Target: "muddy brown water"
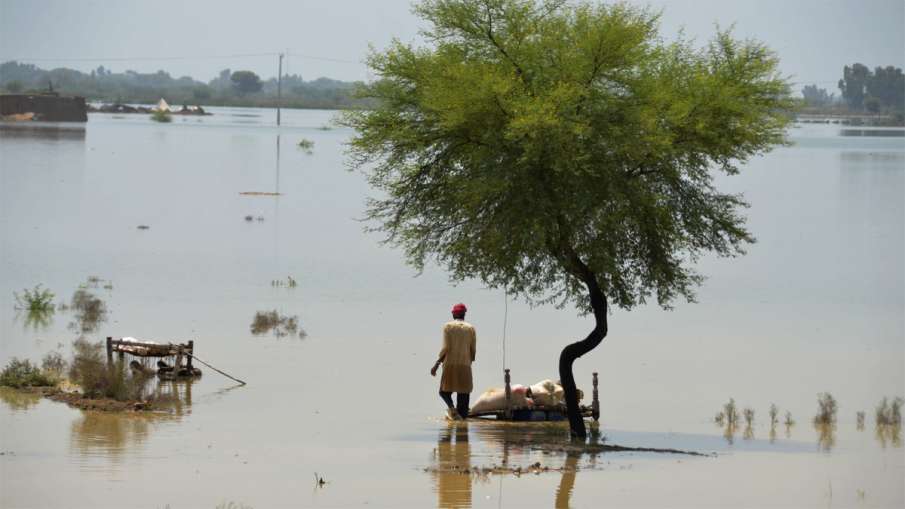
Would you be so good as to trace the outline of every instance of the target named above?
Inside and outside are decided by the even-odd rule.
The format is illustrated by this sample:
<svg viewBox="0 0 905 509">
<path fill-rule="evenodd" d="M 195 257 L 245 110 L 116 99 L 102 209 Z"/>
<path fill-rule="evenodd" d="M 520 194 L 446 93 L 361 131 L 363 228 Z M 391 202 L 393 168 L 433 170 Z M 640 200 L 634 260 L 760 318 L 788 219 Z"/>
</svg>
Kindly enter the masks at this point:
<svg viewBox="0 0 905 509">
<path fill-rule="evenodd" d="M 599 431 L 608 444 L 716 452 L 707 458 L 641 453 L 569 453 L 564 446 L 567 430 L 561 425 L 446 424 L 429 370 L 439 347 L 439 330 L 453 302 L 465 302 L 479 335 L 475 382 L 478 390 L 502 383 L 504 295 L 472 281 L 454 288 L 434 266 L 417 278 L 396 250 L 378 245 L 379 235 L 362 233 L 363 202 L 371 193 L 362 176 L 343 169 L 343 144 L 351 132 L 329 126 L 331 111 L 284 111 L 280 130 L 267 110 L 212 108 L 214 116 L 155 124 L 145 116 L 91 115 L 87 125 L 1 126 L 0 139 L 0 362 L 59 350 L 68 356 L 77 320 L 72 311 L 57 311 L 47 320 L 31 320 L 14 310 L 13 292 L 41 283 L 65 303 L 92 275 L 101 279 L 89 290 L 106 304 L 107 315 L 87 337 L 128 336 L 162 341 L 194 339 L 199 357 L 249 383 L 243 388 L 207 369 L 196 383 L 167 382 L 159 389 L 177 395 L 179 404 L 166 413 L 117 415 L 77 410 L 49 400 L 0 390 L 0 506 L 5 507 L 498 507 L 899 507 L 905 504 L 905 459 L 900 436 L 873 428 L 873 409 L 882 397 L 905 393 L 905 145 L 901 137 L 843 136 L 839 126 L 809 125 L 791 130 L 794 144 L 750 161 L 740 176 L 717 179 L 720 187 L 747 195 L 749 226 L 759 241 L 743 259 L 701 259 L 700 269 L 709 278 L 699 292 L 699 301 L 668 312 L 652 306 L 611 313 L 610 337 L 576 365 L 576 379 L 589 395 L 592 371 L 599 371 L 602 415 Z M 573 312 L 509 302 L 505 360 L 518 384 L 554 378 L 558 349 L 591 326 Z M 296 317 L 306 337 L 251 334 L 255 313 L 272 311 Z M 729 434 L 713 424 L 713 416 L 729 398 L 756 411 L 754 426 Z M 814 430 L 817 393 L 827 391 L 840 402 L 837 427 Z M 538 462 L 552 470 L 536 475 L 473 475 L 456 471 L 505 464 L 526 467 Z M 769 404 L 792 413 L 796 425 L 769 429 Z M 311 155 L 296 146 L 302 138 L 315 141 Z M 857 410 L 868 414 L 865 430 L 856 429 Z M 281 193 L 277 196 L 244 195 L 240 192 Z M 298 286 L 276 285 L 291 276 Z M 315 472 L 328 482 L 316 487 Z"/>
</svg>

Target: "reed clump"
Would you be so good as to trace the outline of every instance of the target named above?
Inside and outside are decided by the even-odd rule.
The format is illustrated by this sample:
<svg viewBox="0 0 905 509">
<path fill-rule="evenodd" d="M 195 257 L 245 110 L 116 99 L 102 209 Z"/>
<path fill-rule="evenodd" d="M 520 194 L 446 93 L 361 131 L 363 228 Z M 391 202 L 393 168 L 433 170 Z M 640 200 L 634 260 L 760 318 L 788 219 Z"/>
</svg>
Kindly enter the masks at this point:
<svg viewBox="0 0 905 509">
<path fill-rule="evenodd" d="M 280 287 L 295 288 L 297 285 L 297 281 L 291 276 L 287 276 L 286 280 L 271 280 L 271 286 L 276 287 Z"/>
<path fill-rule="evenodd" d="M 897 397 L 891 400 L 885 396 L 876 409 L 875 419 L 878 426 L 901 426 L 902 422 L 901 410 L 904 402 L 902 397 Z"/>
<path fill-rule="evenodd" d="M 838 405 L 835 399 L 829 392 L 818 394 L 818 412 L 814 419 L 814 425 L 831 425 L 836 423 L 838 407 Z"/>
<path fill-rule="evenodd" d="M 739 423 L 739 413 L 735 402 L 733 398 L 730 398 L 729 402 L 724 405 L 722 411 L 717 414 L 714 420 L 717 424 L 721 426 L 725 424 L 729 426 L 734 427 Z"/>
<path fill-rule="evenodd" d="M 860 431 L 864 429 L 865 425 L 865 421 L 866 415 L 864 411 L 859 411 L 857 412 L 856 413 L 856 428 Z"/>
</svg>

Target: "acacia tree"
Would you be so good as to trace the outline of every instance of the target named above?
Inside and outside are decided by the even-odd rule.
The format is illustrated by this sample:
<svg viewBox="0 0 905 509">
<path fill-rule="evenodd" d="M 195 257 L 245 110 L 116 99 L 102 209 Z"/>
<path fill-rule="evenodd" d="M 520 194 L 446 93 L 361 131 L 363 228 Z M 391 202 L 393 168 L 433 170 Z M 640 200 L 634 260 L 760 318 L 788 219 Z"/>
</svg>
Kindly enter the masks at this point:
<svg viewBox="0 0 905 509">
<path fill-rule="evenodd" d="M 744 161 L 785 141 L 786 111 L 792 106 L 787 83 L 777 73 L 777 57 L 759 42 L 734 40 L 728 32 L 718 32 L 711 43 L 701 50 L 683 40 L 667 43 L 658 36 L 658 14 L 623 4 L 601 5 L 523 0 L 427 0 L 414 10 L 431 25 L 423 34 L 429 45 L 417 48 L 395 40 L 387 50 L 372 52 L 367 63 L 379 78 L 361 89 L 361 96 L 378 100 L 373 110 L 346 113 L 344 123 L 357 131 L 350 143 L 350 166 L 364 170 L 382 197 L 369 200 L 368 215 L 390 244 L 402 247 L 409 262 L 419 270 L 432 261 L 447 269 L 453 282 L 476 277 L 492 288 L 505 288 L 533 303 L 574 304 L 582 314 L 592 313 L 596 324 L 587 337 L 563 348 L 558 366 L 573 436 L 585 437 L 572 370 L 573 362 L 597 346 L 608 333 L 608 304 L 628 309 L 653 298 L 666 309 L 677 297 L 692 300 L 701 277 L 692 266 L 703 252 L 735 257 L 753 240 L 738 210 L 746 205 L 741 196 L 720 193 L 711 182 L 715 170 L 735 175 Z"/>
</svg>

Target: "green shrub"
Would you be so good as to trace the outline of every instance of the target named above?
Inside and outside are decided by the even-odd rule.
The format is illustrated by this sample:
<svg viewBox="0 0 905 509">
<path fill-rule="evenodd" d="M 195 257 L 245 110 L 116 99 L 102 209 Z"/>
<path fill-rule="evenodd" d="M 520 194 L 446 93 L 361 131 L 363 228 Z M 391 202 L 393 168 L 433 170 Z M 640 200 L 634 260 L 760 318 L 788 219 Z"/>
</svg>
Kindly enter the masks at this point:
<svg viewBox="0 0 905 509">
<path fill-rule="evenodd" d="M 42 285 L 38 284 L 32 289 L 23 289 L 23 295 L 14 292 L 17 309 L 27 310 L 30 312 L 52 312 L 54 308 L 53 300 L 55 295 L 48 289 L 42 289 Z"/>
<path fill-rule="evenodd" d="M 58 380 L 46 373 L 28 360 L 20 360 L 16 358 L 12 358 L 4 369 L 0 373 L 0 385 L 18 388 L 29 387 L 54 386 Z"/>
<path fill-rule="evenodd" d="M 168 111 L 160 110 L 155 110 L 151 115 L 151 120 L 158 122 L 164 123 L 168 123 L 172 121 L 172 117 Z"/>
</svg>

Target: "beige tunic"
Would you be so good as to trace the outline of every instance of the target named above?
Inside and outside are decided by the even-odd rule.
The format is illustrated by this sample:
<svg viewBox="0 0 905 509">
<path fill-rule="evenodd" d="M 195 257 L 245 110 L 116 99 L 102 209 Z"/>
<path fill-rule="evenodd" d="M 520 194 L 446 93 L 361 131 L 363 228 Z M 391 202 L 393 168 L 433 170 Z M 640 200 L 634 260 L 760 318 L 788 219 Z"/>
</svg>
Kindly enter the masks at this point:
<svg viewBox="0 0 905 509">
<path fill-rule="evenodd" d="M 463 320 L 454 320 L 445 324 L 443 328 L 443 346 L 438 357 L 443 357 L 443 369 L 441 380 L 440 391 L 447 392 L 468 393 L 473 390 L 471 363 L 475 360 L 476 352 L 476 335 L 474 327 Z"/>
</svg>

